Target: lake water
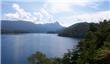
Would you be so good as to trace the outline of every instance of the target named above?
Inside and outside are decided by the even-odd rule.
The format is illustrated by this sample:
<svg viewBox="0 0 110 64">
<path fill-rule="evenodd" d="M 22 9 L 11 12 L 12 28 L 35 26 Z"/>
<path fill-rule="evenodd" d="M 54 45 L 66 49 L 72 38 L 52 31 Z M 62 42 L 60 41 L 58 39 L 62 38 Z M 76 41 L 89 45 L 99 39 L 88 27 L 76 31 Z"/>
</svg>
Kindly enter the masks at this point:
<svg viewBox="0 0 110 64">
<path fill-rule="evenodd" d="M 27 60 L 27 57 L 31 55 L 37 51 L 40 51 L 44 53 L 49 57 L 62 57 L 64 53 L 66 53 L 68 49 L 70 49 L 76 46 L 79 40 L 77 39 L 72 38 L 62 37 L 57 36 L 57 34 L 42 34 L 32 33 L 34 34 L 30 33 L 32 34 L 14 34 L 8 35 L 10 34 L 5 35 L 5 34 L 1 36 L 1 48 L 2 48 L 1 50 L 2 54 L 1 58 L 2 60 L 2 64 L 29 64 Z"/>
</svg>

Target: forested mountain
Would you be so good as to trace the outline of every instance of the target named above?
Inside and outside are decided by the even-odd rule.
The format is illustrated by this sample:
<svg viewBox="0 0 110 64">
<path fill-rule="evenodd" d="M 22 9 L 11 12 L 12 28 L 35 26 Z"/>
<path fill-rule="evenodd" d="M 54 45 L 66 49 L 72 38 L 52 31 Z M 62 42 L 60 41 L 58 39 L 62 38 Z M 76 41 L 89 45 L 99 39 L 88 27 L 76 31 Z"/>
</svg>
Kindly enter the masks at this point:
<svg viewBox="0 0 110 64">
<path fill-rule="evenodd" d="M 65 53 L 63 57 L 64 58 L 50 58 L 46 57 L 46 55 L 40 52 L 37 52 L 28 58 L 28 61 L 32 62 L 33 64 L 37 62 L 35 62 L 37 59 L 38 63 L 45 64 L 110 64 L 110 20 L 103 20 L 105 21 L 99 23 L 93 24 L 95 23 L 90 24 L 88 32 L 86 34 L 85 38 L 79 42 L 79 43 L 75 49 L 72 49 L 67 52 L 69 53 Z"/>
<path fill-rule="evenodd" d="M 59 33 L 58 35 L 60 36 L 71 37 L 76 37 L 80 38 L 85 37 L 85 35 L 89 29 L 89 24 L 91 23 L 83 22 L 81 23 L 77 23 L 71 26 L 66 28 L 60 32 Z"/>
<path fill-rule="evenodd" d="M 26 33 L 30 32 L 28 33 L 43 33 L 52 32 L 56 32 L 60 30 L 60 29 L 64 29 L 63 28 L 58 22 L 53 23 L 39 24 L 35 24 L 31 22 L 27 21 L 14 21 L 6 20 L 2 20 L 1 23 L 1 29 L 3 33 L 12 33 L 10 32 L 14 33 L 12 32 L 19 33 L 24 33 L 22 32 Z"/>
</svg>

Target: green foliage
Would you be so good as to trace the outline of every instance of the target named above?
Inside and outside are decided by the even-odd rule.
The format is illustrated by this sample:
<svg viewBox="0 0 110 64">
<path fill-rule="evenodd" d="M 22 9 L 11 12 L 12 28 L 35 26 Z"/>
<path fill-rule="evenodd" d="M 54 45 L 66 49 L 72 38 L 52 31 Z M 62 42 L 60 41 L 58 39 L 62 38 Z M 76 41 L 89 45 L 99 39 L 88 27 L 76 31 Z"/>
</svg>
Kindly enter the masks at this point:
<svg viewBox="0 0 110 64">
<path fill-rule="evenodd" d="M 89 29 L 89 23 L 84 22 L 82 23 L 78 23 L 66 28 L 59 33 L 58 35 L 60 36 L 73 37 L 81 38 L 85 37 L 85 35 Z"/>
<path fill-rule="evenodd" d="M 33 64 L 61 64 L 61 59 L 59 58 L 50 58 L 46 57 L 46 55 L 38 51 L 38 53 L 37 51 L 34 55 L 33 53 L 29 58 L 28 56 L 28 61 Z"/>
</svg>

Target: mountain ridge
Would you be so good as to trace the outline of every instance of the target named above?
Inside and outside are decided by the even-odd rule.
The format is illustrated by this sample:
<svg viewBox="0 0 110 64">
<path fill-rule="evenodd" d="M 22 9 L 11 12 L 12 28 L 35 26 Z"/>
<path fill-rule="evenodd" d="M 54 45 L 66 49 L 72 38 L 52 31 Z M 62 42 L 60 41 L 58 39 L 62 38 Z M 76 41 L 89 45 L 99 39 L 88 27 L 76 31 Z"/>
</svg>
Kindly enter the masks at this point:
<svg viewBox="0 0 110 64">
<path fill-rule="evenodd" d="M 58 22 L 51 23 L 41 24 L 37 24 L 27 21 L 22 21 L 20 20 L 16 21 L 6 20 L 2 20 L 1 23 L 1 28 L 2 32 L 10 32 L 17 31 L 15 32 L 19 31 L 23 32 L 27 32 L 31 33 L 29 32 L 36 33 L 47 33 L 53 31 L 51 32 L 56 32 L 60 30 L 60 29 L 64 29 L 63 28 Z"/>
</svg>

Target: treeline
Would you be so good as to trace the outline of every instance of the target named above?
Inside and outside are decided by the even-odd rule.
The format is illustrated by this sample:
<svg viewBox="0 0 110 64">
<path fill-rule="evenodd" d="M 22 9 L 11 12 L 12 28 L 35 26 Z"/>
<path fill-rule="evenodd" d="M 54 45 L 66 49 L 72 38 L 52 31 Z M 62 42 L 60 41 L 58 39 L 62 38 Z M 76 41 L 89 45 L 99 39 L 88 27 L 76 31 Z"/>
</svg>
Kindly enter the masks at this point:
<svg viewBox="0 0 110 64">
<path fill-rule="evenodd" d="M 28 60 L 33 64 L 37 63 L 38 62 L 40 64 L 110 64 L 110 20 L 105 20 L 99 23 L 92 23 L 90 24 L 88 32 L 86 34 L 85 39 L 81 40 L 75 49 L 72 49 L 67 52 L 69 53 L 65 53 L 63 57 L 64 58 L 50 58 L 46 57 L 46 55 L 40 52 L 38 52 L 29 57 Z"/>
</svg>

